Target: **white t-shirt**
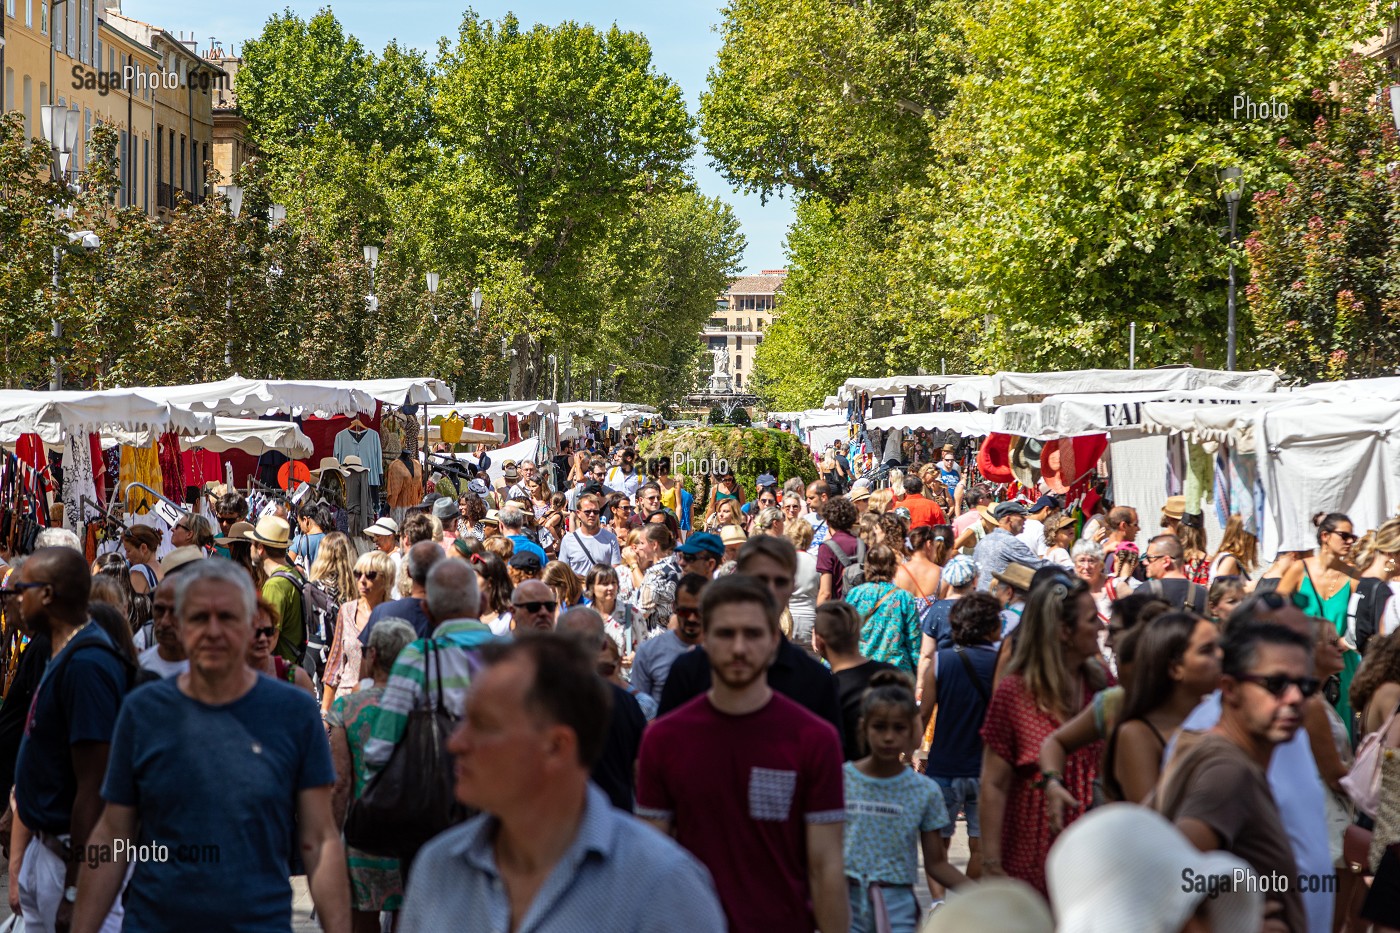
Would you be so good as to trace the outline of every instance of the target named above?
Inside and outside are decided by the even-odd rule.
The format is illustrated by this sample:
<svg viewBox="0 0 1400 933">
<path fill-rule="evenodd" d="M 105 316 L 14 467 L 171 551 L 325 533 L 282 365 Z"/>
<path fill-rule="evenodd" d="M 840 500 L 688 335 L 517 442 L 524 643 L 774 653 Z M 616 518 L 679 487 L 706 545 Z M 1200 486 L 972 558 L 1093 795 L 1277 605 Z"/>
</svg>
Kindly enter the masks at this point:
<svg viewBox="0 0 1400 933">
<path fill-rule="evenodd" d="M 1026 544 L 1038 557 L 1042 558 L 1046 556 L 1047 546 L 1044 535 L 1044 523 L 1038 520 L 1027 518 L 1022 532 L 1016 536 L 1020 540 Z"/>
<path fill-rule="evenodd" d="M 167 661 L 159 656 L 158 647 L 154 645 L 140 652 L 138 659 L 139 664 L 143 669 L 155 672 L 165 679 L 187 672 L 189 668 L 189 660 Z"/>
</svg>

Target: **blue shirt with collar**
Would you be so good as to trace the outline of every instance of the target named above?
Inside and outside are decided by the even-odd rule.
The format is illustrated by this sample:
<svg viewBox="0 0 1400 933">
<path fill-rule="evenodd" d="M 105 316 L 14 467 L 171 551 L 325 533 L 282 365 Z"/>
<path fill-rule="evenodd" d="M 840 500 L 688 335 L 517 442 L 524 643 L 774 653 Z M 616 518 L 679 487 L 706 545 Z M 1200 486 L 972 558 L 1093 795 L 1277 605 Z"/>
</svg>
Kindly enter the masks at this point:
<svg viewBox="0 0 1400 933">
<path fill-rule="evenodd" d="M 536 555 L 539 559 L 542 567 L 550 561 L 544 550 L 525 535 L 508 535 L 507 538 L 514 544 L 514 553 L 528 552 Z"/>
<path fill-rule="evenodd" d="M 496 864 L 494 846 L 500 821 L 485 813 L 436 837 L 416 856 L 398 926 L 400 933 L 436 933 L 443 930 L 504 931 L 513 929 L 516 933 L 565 933 L 604 928 L 617 933 L 710 933 L 726 929 L 726 921 L 707 869 L 678 844 L 631 815 L 615 809 L 597 785 L 589 784 L 584 812 L 576 836 L 539 889 L 524 917 L 511 918 L 509 899 Z M 639 892 L 662 892 L 666 897 L 637 896 Z"/>
</svg>

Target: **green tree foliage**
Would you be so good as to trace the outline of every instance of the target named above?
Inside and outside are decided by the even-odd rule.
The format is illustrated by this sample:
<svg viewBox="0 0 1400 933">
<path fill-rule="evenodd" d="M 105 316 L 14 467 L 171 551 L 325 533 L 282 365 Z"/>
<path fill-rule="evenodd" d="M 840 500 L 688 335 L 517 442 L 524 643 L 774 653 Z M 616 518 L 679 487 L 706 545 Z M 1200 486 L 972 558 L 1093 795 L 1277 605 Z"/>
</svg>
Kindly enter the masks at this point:
<svg viewBox="0 0 1400 933">
<path fill-rule="evenodd" d="M 1304 131 L 1296 103 L 1331 82 L 1352 41 L 1377 31 L 1377 16 L 1361 0 L 1272 0 L 1210 4 L 1136 0 L 1106 6 L 1096 0 L 980 0 L 970 5 L 931 5 L 878 41 L 919 54 L 884 58 L 891 93 L 846 93 L 881 76 L 878 56 L 869 71 L 851 66 L 876 40 L 853 40 L 848 23 L 878 20 L 882 2 L 813 12 L 822 29 L 809 30 L 790 4 L 737 0 L 726 7 L 725 40 L 702 113 L 706 139 L 732 181 L 767 194 L 790 187 L 803 202 L 789 241 L 791 274 L 784 295 L 785 316 L 759 352 L 760 383 L 768 399 L 784 409 L 816 404 L 844 372 L 855 376 L 896 372 L 1125 364 L 1127 322 L 1138 322 L 1138 363 L 1223 363 L 1227 244 L 1218 168 L 1239 164 L 1253 183 L 1287 169 L 1275 145 L 1280 134 Z M 1293 103 L 1294 120 L 1279 122 L 1228 112 L 1235 98 Z M 921 105 L 920 137 L 893 116 L 901 99 Z M 816 347 L 836 356 L 830 377 L 811 373 L 807 362 Z M 871 120 L 872 101 L 885 106 L 886 120 Z M 786 75 L 805 78 L 786 90 Z"/>
<path fill-rule="evenodd" d="M 696 470 L 690 478 L 697 481 L 696 509 L 700 511 L 709 499 L 714 470 L 723 460 L 752 499 L 756 491 L 755 483 L 758 476 L 767 473 L 786 478 L 799 476 L 808 482 L 816 480 L 816 468 L 811 454 L 794 434 L 774 429 L 733 426 L 675 428 L 650 435 L 640 441 L 638 451 L 644 460 L 680 458 L 706 464 L 708 472 Z"/>
<path fill-rule="evenodd" d="M 1395 227 L 1400 217 L 1400 175 L 1392 167 L 1400 155 L 1388 101 L 1378 100 L 1374 89 L 1382 79 L 1378 64 L 1353 61 L 1344 69 L 1337 118 L 1318 121 L 1311 134 L 1280 146 L 1289 170 L 1281 188 L 1260 192 L 1253 200 L 1258 225 L 1246 243 L 1250 266 L 1249 302 L 1254 329 L 1249 356 L 1280 362 L 1289 374 L 1309 381 L 1387 375 L 1400 371 L 1400 240 Z"/>
</svg>

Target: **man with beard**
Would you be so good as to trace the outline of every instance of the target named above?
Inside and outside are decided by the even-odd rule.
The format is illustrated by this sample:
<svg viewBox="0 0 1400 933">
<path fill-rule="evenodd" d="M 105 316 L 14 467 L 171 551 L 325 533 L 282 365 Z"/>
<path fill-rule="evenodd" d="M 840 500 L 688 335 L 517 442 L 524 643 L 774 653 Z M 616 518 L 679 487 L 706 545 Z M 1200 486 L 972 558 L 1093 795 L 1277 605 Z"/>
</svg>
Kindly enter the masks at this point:
<svg viewBox="0 0 1400 933">
<path fill-rule="evenodd" d="M 756 578 L 736 573 L 706 586 L 699 607 L 713 683 L 708 691 L 653 722 L 644 735 L 638 765 L 637 814 L 675 838 L 711 870 L 732 933 L 811 933 L 816 929 L 841 933 L 849 928 L 850 919 L 843 860 L 844 799 L 840 740 L 835 728 L 769 687 L 766 674 L 782 643 L 778 606 L 768 586 Z"/>
<path fill-rule="evenodd" d="M 697 574 L 687 574 L 680 579 L 677 585 L 673 607 L 673 623 L 667 631 L 645 641 L 637 648 L 631 670 L 631 684 L 638 692 L 650 695 L 659 703 L 666 680 L 676 659 L 690 650 L 700 642 L 702 634 L 699 613 L 700 595 L 710 580 Z"/>
</svg>

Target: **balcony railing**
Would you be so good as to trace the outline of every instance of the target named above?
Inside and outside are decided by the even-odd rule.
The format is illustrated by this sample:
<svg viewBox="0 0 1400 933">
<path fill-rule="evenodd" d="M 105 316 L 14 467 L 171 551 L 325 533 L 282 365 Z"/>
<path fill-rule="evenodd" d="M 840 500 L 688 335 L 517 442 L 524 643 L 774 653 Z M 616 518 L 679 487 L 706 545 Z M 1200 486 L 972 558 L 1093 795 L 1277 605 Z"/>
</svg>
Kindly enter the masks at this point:
<svg viewBox="0 0 1400 933">
<path fill-rule="evenodd" d="M 704 332 L 709 333 L 717 333 L 726 332 L 733 333 L 737 332 L 744 333 L 762 333 L 762 330 L 754 327 L 738 324 L 714 325 L 707 323 L 704 328 Z"/>
<path fill-rule="evenodd" d="M 157 183 L 156 201 L 157 207 L 170 209 L 174 209 L 173 189 L 171 184 L 162 182 Z"/>
</svg>

